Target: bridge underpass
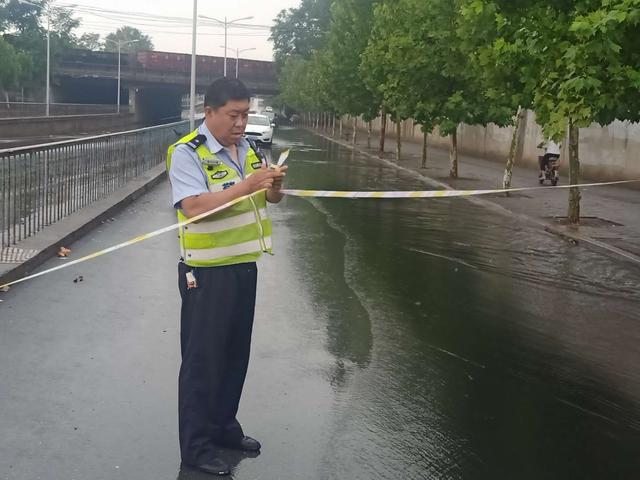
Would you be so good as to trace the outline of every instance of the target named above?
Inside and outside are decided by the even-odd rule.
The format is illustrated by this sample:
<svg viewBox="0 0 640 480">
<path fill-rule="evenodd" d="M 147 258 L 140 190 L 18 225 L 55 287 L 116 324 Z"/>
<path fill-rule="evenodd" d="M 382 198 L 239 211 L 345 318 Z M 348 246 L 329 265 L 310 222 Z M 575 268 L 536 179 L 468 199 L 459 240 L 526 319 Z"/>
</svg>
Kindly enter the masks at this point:
<svg viewBox="0 0 640 480">
<path fill-rule="evenodd" d="M 190 93 L 190 72 L 171 70 L 176 67 L 169 64 L 165 70 L 157 65 L 148 68 L 137 61 L 135 55 L 123 55 L 124 63 L 121 68 L 121 85 L 120 100 L 121 106 L 127 106 L 135 116 L 136 121 L 147 124 L 167 122 L 180 119 L 182 111 L 181 98 Z M 92 56 L 87 58 L 87 52 L 73 51 L 63 57 L 53 71 L 53 98 L 57 101 L 80 103 L 116 103 L 118 70 L 117 64 L 108 63 L 107 52 L 88 52 Z M 273 70 L 273 74 L 265 76 L 241 72 L 239 77 L 255 95 L 273 95 L 278 93 L 278 84 L 275 72 L 270 66 L 269 71 Z M 210 83 L 221 75 L 203 68 L 200 72 L 196 69 L 196 92 L 203 95 Z M 217 57 L 199 57 L 199 61 L 204 58 L 214 61 Z M 97 60 L 103 63 L 89 63 L 89 59 Z M 253 62 L 261 66 L 271 62 Z M 180 56 L 180 54 L 162 54 L 169 55 Z M 252 62 L 246 59 L 240 62 Z"/>
</svg>

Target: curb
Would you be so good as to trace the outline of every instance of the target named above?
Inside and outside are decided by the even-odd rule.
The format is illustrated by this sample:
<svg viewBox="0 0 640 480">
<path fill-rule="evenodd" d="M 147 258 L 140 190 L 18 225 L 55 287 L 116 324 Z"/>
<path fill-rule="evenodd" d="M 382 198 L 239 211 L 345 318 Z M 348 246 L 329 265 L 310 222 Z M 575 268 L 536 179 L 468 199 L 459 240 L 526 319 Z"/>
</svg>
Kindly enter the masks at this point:
<svg viewBox="0 0 640 480">
<path fill-rule="evenodd" d="M 31 273 L 38 267 L 56 255 L 60 246 L 69 245 L 82 237 L 106 220 L 118 213 L 163 181 L 166 177 L 166 168 L 163 162 L 130 182 L 126 186 L 95 202 L 48 226 L 34 235 L 16 244 L 17 248 L 38 250 L 38 253 L 29 259 L 19 264 L 0 264 L 0 285 L 14 281 Z"/>
<path fill-rule="evenodd" d="M 610 255 L 620 256 L 628 260 L 630 260 L 640 265 L 640 257 L 625 250 L 610 245 L 582 234 L 569 231 L 525 214 L 514 212 L 496 203 L 489 200 L 473 197 L 461 197 L 466 200 L 494 211 L 501 214 L 516 217 L 521 220 L 540 227 L 548 233 L 555 235 L 572 244 L 576 245 L 582 242 L 606 253 Z M 436 187 L 449 190 L 456 190 L 452 186 L 446 183 L 436 180 L 410 168 L 399 165 L 399 164 L 362 150 L 357 146 L 329 136 L 325 135 L 307 127 L 303 127 L 313 134 L 349 149 L 354 150 L 367 157 L 394 168 L 408 172 L 418 176 L 421 180 L 430 185 Z"/>
</svg>

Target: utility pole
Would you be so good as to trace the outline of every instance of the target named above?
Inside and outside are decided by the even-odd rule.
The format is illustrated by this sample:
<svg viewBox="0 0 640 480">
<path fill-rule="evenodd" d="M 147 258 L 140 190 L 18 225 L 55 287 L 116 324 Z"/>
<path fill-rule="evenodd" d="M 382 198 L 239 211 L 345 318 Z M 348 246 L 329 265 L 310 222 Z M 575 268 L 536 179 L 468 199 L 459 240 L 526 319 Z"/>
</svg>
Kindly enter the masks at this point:
<svg viewBox="0 0 640 480">
<path fill-rule="evenodd" d="M 225 78 L 227 75 L 227 53 L 228 45 L 227 47 L 228 30 L 228 26 L 240 21 L 253 19 L 255 17 L 251 16 L 236 19 L 228 21 L 226 16 L 223 21 L 216 18 L 203 15 L 199 15 L 199 19 L 200 18 L 216 21 L 224 26 L 224 62 L 223 71 Z"/>
</svg>

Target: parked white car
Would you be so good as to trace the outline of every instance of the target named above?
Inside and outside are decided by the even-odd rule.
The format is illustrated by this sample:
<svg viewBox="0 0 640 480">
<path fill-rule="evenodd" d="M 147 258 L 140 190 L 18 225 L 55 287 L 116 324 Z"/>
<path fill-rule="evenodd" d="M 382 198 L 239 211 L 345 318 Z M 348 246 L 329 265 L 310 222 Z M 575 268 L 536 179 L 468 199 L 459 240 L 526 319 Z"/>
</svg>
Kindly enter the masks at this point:
<svg viewBox="0 0 640 480">
<path fill-rule="evenodd" d="M 252 140 L 266 144 L 271 145 L 273 140 L 274 125 L 268 116 L 260 114 L 249 114 L 247 126 L 245 130 L 245 137 Z"/>
</svg>

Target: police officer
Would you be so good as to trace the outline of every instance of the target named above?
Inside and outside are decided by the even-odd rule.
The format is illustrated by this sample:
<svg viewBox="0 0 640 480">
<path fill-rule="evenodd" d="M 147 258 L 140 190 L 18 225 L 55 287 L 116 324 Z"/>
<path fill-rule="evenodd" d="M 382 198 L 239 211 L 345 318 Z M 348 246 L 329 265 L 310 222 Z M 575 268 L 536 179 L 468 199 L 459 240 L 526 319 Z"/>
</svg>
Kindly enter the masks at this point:
<svg viewBox="0 0 640 480">
<path fill-rule="evenodd" d="M 267 215 L 266 204 L 279 202 L 282 198 L 281 188 L 285 167 L 280 170 L 269 169 L 243 136 L 247 124 L 250 94 L 240 80 L 224 78 L 212 83 L 205 94 L 205 119 L 201 126 L 169 148 L 167 161 L 173 196 L 173 204 L 181 221 L 204 213 L 238 199 L 242 200 L 198 222 L 183 227 L 179 232 L 181 255 L 178 271 L 179 288 L 182 300 L 181 315 L 181 342 L 182 362 L 179 375 L 179 436 L 183 464 L 211 474 L 229 475 L 229 467 L 219 456 L 217 446 L 247 451 L 258 451 L 261 446 L 258 441 L 245 435 L 236 416 L 248 365 L 256 292 L 256 261 L 262 254 L 271 252 L 271 223 Z"/>
</svg>

